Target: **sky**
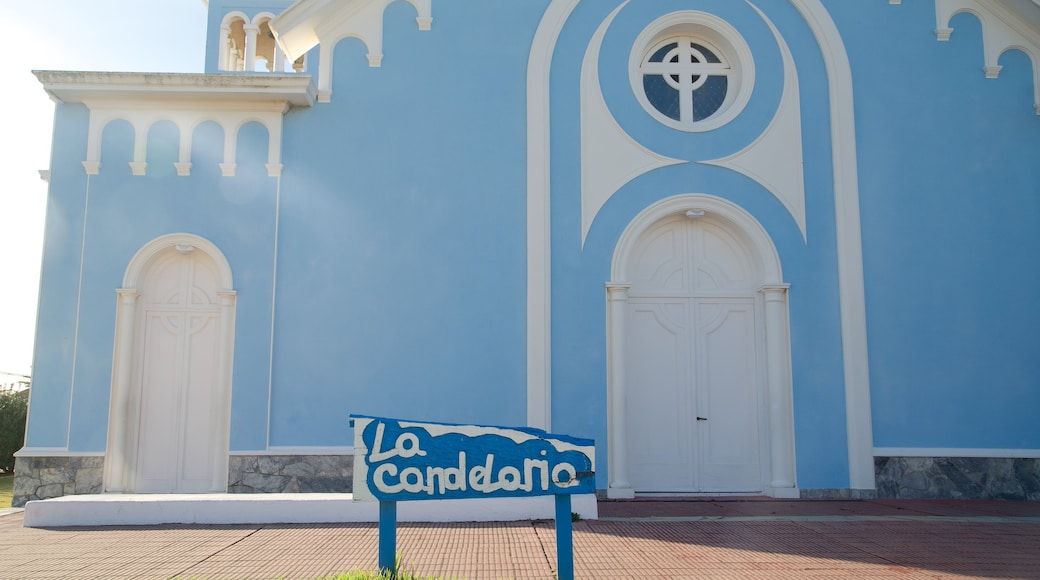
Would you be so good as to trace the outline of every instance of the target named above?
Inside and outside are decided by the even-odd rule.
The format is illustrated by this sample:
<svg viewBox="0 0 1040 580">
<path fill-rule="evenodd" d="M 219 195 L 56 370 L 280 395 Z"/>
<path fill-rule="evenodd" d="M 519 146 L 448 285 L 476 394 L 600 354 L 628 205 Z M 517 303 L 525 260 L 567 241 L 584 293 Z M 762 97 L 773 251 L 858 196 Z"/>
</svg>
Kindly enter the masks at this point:
<svg viewBox="0 0 1040 580">
<path fill-rule="evenodd" d="M 10 382 L 5 374 L 31 375 L 47 187 L 38 172 L 48 168 L 54 106 L 31 70 L 133 71 L 138 72 L 202 72 L 204 67 L 206 8 L 201 0 L 0 0 L 0 53 L 7 63 L 0 79 L 0 203 L 0 385 Z"/>
</svg>

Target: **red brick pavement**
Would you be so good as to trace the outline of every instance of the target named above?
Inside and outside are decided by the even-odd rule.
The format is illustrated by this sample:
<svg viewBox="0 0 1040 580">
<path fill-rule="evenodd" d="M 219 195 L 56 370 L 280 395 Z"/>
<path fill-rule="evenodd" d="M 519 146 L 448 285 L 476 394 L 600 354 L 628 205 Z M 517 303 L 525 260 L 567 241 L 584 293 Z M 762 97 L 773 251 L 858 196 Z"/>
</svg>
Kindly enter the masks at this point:
<svg viewBox="0 0 1040 580">
<path fill-rule="evenodd" d="M 830 578 L 961 578 L 1040 579 L 1040 502 L 795 501 L 731 500 L 601 502 L 599 520 L 574 524 L 575 570 L 577 578 L 725 578 L 729 579 Z M 376 562 L 377 532 L 375 524 L 309 525 L 178 526 L 171 527 L 24 529 L 20 513 L 0 517 L 0 578 L 26 580 L 38 578 L 100 578 L 311 579 L 357 568 L 372 569 Z M 421 574 L 465 578 L 552 578 L 555 570 L 555 534 L 552 522 L 515 522 L 507 523 L 399 524 L 398 546 L 406 566 Z"/>
</svg>

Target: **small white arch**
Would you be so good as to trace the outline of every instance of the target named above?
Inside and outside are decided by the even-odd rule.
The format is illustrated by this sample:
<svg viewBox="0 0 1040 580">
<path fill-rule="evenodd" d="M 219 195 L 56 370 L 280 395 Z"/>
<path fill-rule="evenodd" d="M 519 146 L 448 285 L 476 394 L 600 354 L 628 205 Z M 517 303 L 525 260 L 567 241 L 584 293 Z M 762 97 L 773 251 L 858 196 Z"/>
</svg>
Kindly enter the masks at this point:
<svg viewBox="0 0 1040 580">
<path fill-rule="evenodd" d="M 234 56 L 245 49 L 244 32 L 241 36 L 237 41 L 235 37 L 240 32 L 232 29 L 236 23 L 240 23 L 240 28 L 249 23 L 250 19 L 246 14 L 240 11 L 233 11 L 226 14 L 221 21 L 220 30 L 220 39 L 218 43 L 218 70 L 241 70 L 239 65 L 240 59 Z"/>
<path fill-rule="evenodd" d="M 123 289 L 132 290 L 137 290 L 139 284 L 142 271 L 156 255 L 171 248 L 184 247 L 189 247 L 201 250 L 211 257 L 218 266 L 221 278 L 222 291 L 231 291 L 233 287 L 233 277 L 229 262 L 217 246 L 205 238 L 190 233 L 175 233 L 158 237 L 141 247 L 130 261 L 123 277 Z"/>
<path fill-rule="evenodd" d="M 252 20 L 252 24 L 258 25 L 258 26 L 267 21 L 273 20 L 276 16 L 272 13 L 267 11 L 263 11 L 255 15 Z"/>
<path fill-rule="evenodd" d="M 221 27 L 225 27 L 230 26 L 232 22 L 236 20 L 240 20 L 244 23 L 250 22 L 249 18 L 244 12 L 238 11 L 234 11 L 226 14 L 221 22 Z"/>
<path fill-rule="evenodd" d="M 727 222 L 743 235 L 755 250 L 754 260 L 763 284 L 782 284 L 782 274 L 779 256 L 769 236 L 762 225 L 744 209 L 729 201 L 715 196 L 703 194 L 681 194 L 661 200 L 645 209 L 632 220 L 620 237 L 613 256 L 611 274 L 614 281 L 622 280 L 628 270 L 628 263 L 631 252 L 636 242 L 643 233 L 653 225 L 667 216 L 688 211 L 703 211 Z"/>
</svg>

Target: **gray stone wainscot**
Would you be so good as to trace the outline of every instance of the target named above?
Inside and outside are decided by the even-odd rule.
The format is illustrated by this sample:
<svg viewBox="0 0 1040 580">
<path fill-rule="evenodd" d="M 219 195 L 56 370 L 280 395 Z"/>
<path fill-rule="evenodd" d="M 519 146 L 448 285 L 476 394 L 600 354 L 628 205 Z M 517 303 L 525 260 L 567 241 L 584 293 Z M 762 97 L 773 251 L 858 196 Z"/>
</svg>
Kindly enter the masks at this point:
<svg viewBox="0 0 1040 580">
<path fill-rule="evenodd" d="M 875 469 L 878 497 L 904 499 L 971 499 L 1040 500 L 1040 459 L 1030 458 L 966 458 L 944 457 L 875 457 Z"/>
<path fill-rule="evenodd" d="M 228 493 L 351 493 L 353 485 L 353 455 L 232 455 L 229 460 Z"/>
<path fill-rule="evenodd" d="M 13 487 L 12 507 L 23 507 L 28 501 L 52 498 L 67 495 L 96 494 L 102 491 L 104 456 L 48 456 L 46 457 L 16 457 Z"/>
</svg>

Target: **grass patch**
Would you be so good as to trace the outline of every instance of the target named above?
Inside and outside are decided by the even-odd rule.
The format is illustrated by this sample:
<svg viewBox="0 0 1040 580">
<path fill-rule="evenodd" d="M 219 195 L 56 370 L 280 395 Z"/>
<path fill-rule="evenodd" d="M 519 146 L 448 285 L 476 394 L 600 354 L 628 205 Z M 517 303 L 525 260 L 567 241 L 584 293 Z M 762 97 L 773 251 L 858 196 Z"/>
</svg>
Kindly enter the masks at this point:
<svg viewBox="0 0 1040 580">
<path fill-rule="evenodd" d="M 395 570 L 391 572 L 381 573 L 377 572 L 356 570 L 334 576 L 326 577 L 318 580 L 450 580 L 441 577 L 429 576 L 420 576 L 411 571 L 402 570 L 400 554 L 399 552 L 395 559 Z"/>
<path fill-rule="evenodd" d="M 455 577 L 449 578 L 437 576 L 422 576 L 410 571 L 402 570 L 400 560 L 400 555 L 398 554 L 395 564 L 395 569 L 393 572 L 381 573 L 372 571 L 354 570 L 336 575 L 323 577 L 314 579 L 315 580 L 457 580 Z M 207 580 L 199 578 L 192 577 L 187 580 Z"/>
<path fill-rule="evenodd" d="M 13 486 L 14 474 L 0 473 L 0 508 L 7 508 L 11 507 L 13 492 Z"/>
</svg>

